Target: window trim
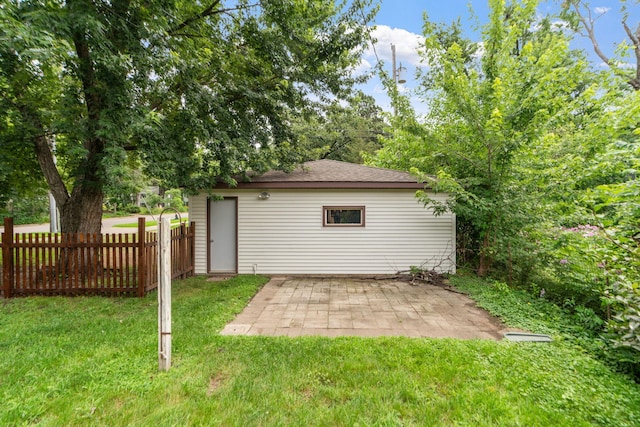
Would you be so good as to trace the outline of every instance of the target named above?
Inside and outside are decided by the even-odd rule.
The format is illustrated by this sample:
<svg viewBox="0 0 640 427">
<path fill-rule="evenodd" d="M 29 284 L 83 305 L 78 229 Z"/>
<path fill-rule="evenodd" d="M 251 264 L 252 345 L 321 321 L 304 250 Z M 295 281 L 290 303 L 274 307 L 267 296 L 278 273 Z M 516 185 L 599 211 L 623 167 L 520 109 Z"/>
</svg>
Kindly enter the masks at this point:
<svg viewBox="0 0 640 427">
<path fill-rule="evenodd" d="M 323 227 L 365 227 L 365 206 L 353 206 L 349 205 L 345 206 L 336 206 L 332 205 L 330 206 L 323 206 L 322 211 L 322 218 Z M 360 223 L 341 223 L 343 224 L 329 223 L 327 221 L 327 215 L 329 210 L 360 210 Z"/>
</svg>

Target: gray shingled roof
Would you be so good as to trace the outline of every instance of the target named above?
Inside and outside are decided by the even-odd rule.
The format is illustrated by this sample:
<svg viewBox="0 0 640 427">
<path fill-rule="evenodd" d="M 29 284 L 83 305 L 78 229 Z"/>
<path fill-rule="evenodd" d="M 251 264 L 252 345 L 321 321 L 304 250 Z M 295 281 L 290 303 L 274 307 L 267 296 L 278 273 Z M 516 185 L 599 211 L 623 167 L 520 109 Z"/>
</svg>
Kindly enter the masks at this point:
<svg viewBox="0 0 640 427">
<path fill-rule="evenodd" d="M 318 160 L 305 163 L 289 173 L 278 171 L 270 171 L 260 176 L 251 177 L 251 182 L 238 182 L 238 188 L 377 188 L 424 188 L 424 184 L 418 183 L 416 178 L 409 173 L 405 172 L 368 166 L 332 160 Z"/>
</svg>

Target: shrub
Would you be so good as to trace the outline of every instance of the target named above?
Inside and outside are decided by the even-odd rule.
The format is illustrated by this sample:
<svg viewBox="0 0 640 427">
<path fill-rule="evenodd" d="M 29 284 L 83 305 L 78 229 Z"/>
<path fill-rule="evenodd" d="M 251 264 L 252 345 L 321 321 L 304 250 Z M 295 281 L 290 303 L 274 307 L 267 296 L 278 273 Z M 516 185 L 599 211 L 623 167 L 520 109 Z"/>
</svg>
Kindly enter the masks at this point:
<svg viewBox="0 0 640 427">
<path fill-rule="evenodd" d="M 47 192 L 44 190 L 30 196 L 10 201 L 4 208 L 0 208 L 0 221 L 7 217 L 12 217 L 15 225 L 24 224 L 44 223 L 49 221 L 49 200 Z"/>
<path fill-rule="evenodd" d="M 575 307 L 580 306 L 588 307 L 603 317 L 605 313 L 601 299 L 607 286 L 607 277 L 604 266 L 606 239 L 600 235 L 599 227 L 587 224 L 569 228 L 554 229 L 554 235 L 551 239 L 549 253 L 549 264 L 547 265 L 548 279 L 546 283 L 546 294 L 548 298 L 559 304 Z"/>
<path fill-rule="evenodd" d="M 607 291 L 607 295 L 611 297 L 611 307 L 614 313 L 611 319 L 608 323 L 609 330 L 615 335 L 612 340 L 617 347 L 623 347 L 635 350 L 637 362 L 640 364 L 640 285 L 637 283 L 632 283 L 621 276 L 621 280 L 615 283 L 611 291 Z"/>
</svg>

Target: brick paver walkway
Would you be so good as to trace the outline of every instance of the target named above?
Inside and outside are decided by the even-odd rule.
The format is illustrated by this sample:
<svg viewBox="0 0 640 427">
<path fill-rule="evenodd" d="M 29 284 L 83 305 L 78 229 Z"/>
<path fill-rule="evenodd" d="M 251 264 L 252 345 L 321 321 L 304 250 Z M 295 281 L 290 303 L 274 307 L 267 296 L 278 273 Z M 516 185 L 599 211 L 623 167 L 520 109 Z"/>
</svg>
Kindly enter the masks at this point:
<svg viewBox="0 0 640 427">
<path fill-rule="evenodd" d="M 500 339 L 507 330 L 497 319 L 475 305 L 473 301 L 464 295 L 435 286 L 423 284 L 413 285 L 397 280 L 369 280 L 349 278 L 272 278 L 239 315 L 220 332 L 225 335 L 283 335 L 290 336 L 311 335 L 334 336 L 397 336 L 420 337 L 449 337 L 467 339 Z"/>
</svg>

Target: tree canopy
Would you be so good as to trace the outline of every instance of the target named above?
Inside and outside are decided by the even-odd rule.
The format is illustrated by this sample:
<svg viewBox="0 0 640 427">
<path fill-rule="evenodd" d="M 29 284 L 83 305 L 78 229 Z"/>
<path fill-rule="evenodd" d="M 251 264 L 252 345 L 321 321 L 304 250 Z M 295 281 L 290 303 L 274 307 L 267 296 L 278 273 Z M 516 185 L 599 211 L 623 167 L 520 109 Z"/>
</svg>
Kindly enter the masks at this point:
<svg viewBox="0 0 640 427">
<path fill-rule="evenodd" d="M 349 98 L 348 104 L 344 105 L 337 101 L 330 104 L 318 114 L 307 117 L 300 117 L 294 121 L 293 131 L 300 139 L 300 151 L 306 160 L 328 159 L 344 161 L 355 163 L 363 163 L 363 154 L 373 155 L 376 150 L 380 148 L 379 137 L 386 133 L 387 126 L 382 109 L 377 106 L 373 97 L 358 92 L 355 96 Z"/>
<path fill-rule="evenodd" d="M 581 20 L 589 6 L 582 1 L 568 2 L 557 16 L 538 16 L 538 0 L 511 2 L 491 0 L 489 22 L 483 27 L 481 40 L 467 40 L 456 22 L 448 27 L 425 20 L 424 67 L 418 92 L 428 107 L 427 115 L 417 118 L 407 102 L 401 102 L 391 135 L 382 138 L 382 147 L 370 161 L 377 165 L 413 171 L 437 191 L 449 193 L 446 203 L 435 201 L 426 190 L 417 195 L 437 213 L 450 209 L 457 215 L 458 261 L 483 276 L 487 274 L 512 286 L 520 286 L 574 310 L 579 321 L 603 334 L 607 357 L 616 354 L 617 361 L 640 376 L 640 330 L 638 323 L 640 300 L 640 190 L 637 171 L 640 166 L 640 99 L 634 83 L 636 68 L 621 67 L 621 58 L 608 57 L 609 69 L 591 67 L 584 52 L 570 49 L 571 29 L 588 28 L 594 21 Z M 636 52 L 637 31 L 628 31 L 631 43 L 620 47 L 617 53 Z M 633 28 L 624 14 L 623 28 Z"/>
<path fill-rule="evenodd" d="M 483 30 L 482 56 L 468 54 L 481 48 L 467 40 L 462 40 L 455 25 L 450 37 L 442 38 L 443 29 L 427 23 L 425 27 L 425 59 L 429 66 L 423 77 L 425 100 L 430 107 L 425 126 L 414 131 L 400 130 L 398 137 L 387 143 L 378 156 L 382 165 L 393 166 L 399 162 L 429 180 L 429 175 L 437 175 L 436 190 L 449 192 L 452 196 L 448 206 L 440 206 L 423 193 L 423 200 L 437 209 L 453 208 L 462 222 L 470 226 L 469 245 L 480 254 L 479 273 L 485 275 L 509 236 L 521 229 L 529 214 L 527 197 L 511 183 L 518 178 L 518 153 L 535 144 L 552 126 L 558 115 L 573 108 L 573 101 L 585 87 L 589 77 L 584 59 L 569 49 L 568 40 L 563 33 L 553 30 L 548 19 L 537 23 L 536 9 L 537 1 L 530 0 L 507 7 L 500 1 L 492 1 L 490 20 Z M 536 32 L 529 31 L 534 24 L 539 25 Z"/>
<path fill-rule="evenodd" d="M 213 0 L 205 3 L 175 0 L 141 3 L 126 1 L 6 1 L 0 9 L 0 87 L 2 91 L 0 126 L 2 149 L 12 153 L 11 159 L 26 165 L 21 170 L 32 170 L 36 161 L 60 208 L 62 231 L 99 232 L 104 189 L 125 155 L 138 157 L 149 175 L 161 179 L 167 187 L 206 188 L 219 179 L 231 182 L 235 173 L 270 168 L 288 168 L 301 160 L 290 121 L 315 105 L 346 96 L 355 81 L 350 72 L 357 62 L 368 30 L 366 23 L 374 13 L 368 0 L 337 4 L 330 0 L 262 2 Z M 0 180 L 10 180 L 9 187 L 15 186 L 20 172 L 0 163 Z M 59 164 L 54 164 L 54 145 Z"/>
</svg>

